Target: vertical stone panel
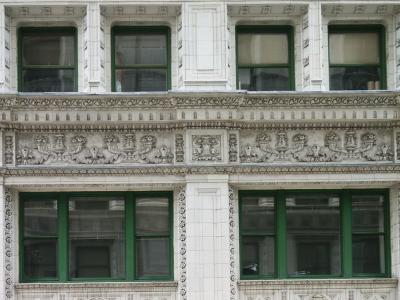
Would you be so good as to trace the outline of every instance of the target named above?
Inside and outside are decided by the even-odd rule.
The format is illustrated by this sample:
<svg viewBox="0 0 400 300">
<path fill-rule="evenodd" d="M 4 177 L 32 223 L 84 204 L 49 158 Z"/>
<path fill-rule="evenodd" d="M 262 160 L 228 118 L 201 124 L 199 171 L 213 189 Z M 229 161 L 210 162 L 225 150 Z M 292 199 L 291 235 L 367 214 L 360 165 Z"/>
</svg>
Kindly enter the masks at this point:
<svg viewBox="0 0 400 300">
<path fill-rule="evenodd" d="M 186 202 L 187 226 L 187 299 L 194 300 L 200 300 L 204 299 L 213 300 L 226 300 L 230 299 L 231 290 L 230 279 L 230 244 L 229 240 L 230 232 L 228 180 L 228 176 L 222 175 L 210 175 L 206 176 L 187 176 Z"/>
</svg>

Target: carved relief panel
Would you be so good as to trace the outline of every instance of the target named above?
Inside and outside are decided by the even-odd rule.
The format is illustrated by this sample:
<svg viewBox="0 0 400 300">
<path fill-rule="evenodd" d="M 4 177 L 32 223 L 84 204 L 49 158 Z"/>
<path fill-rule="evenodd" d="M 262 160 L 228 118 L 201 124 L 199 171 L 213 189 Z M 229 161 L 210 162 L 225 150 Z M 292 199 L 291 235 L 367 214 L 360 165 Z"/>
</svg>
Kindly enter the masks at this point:
<svg viewBox="0 0 400 300">
<path fill-rule="evenodd" d="M 45 165 L 68 164 L 96 165 L 101 164 L 122 164 L 126 163 L 139 164 L 172 164 L 174 159 L 173 150 L 173 138 L 172 134 L 160 134 L 140 132 L 134 132 L 118 133 L 119 132 L 90 133 L 84 132 L 72 133 L 57 132 L 59 133 L 40 133 L 36 134 L 26 133 L 22 133 L 18 135 L 17 149 L 17 165 Z"/>
<path fill-rule="evenodd" d="M 281 130 L 276 131 L 261 131 L 255 132 L 245 131 L 241 132 L 240 162 L 245 163 L 296 163 L 357 162 L 366 162 L 370 161 L 379 162 L 388 162 L 393 161 L 394 156 L 392 136 L 390 130 L 349 130 L 309 131 L 295 130 L 291 131 Z"/>
</svg>

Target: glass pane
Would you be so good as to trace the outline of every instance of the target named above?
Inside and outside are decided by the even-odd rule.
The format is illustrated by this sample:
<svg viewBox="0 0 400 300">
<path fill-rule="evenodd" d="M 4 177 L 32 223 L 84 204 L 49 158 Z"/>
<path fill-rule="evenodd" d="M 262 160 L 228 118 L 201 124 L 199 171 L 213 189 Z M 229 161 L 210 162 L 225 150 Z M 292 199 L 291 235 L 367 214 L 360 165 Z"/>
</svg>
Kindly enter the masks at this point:
<svg viewBox="0 0 400 300">
<path fill-rule="evenodd" d="M 291 275 L 319 275 L 340 274 L 341 259 L 340 258 L 340 201 L 337 195 L 316 194 L 310 195 L 305 195 L 286 197 L 287 227 L 287 241 L 288 273 Z"/>
<path fill-rule="evenodd" d="M 379 33 L 356 33 L 348 32 L 346 33 L 329 33 L 329 46 L 330 64 L 379 64 Z"/>
<path fill-rule="evenodd" d="M 71 92 L 75 91 L 75 71 L 71 69 L 64 70 L 56 69 L 31 69 L 22 71 L 23 83 L 22 92 Z"/>
<path fill-rule="evenodd" d="M 367 231 L 384 232 L 384 198 L 379 195 L 357 195 L 352 197 L 352 225 L 353 231 Z"/>
<path fill-rule="evenodd" d="M 275 201 L 274 197 L 245 197 L 242 201 L 242 231 L 260 231 L 265 234 L 266 233 L 275 233 Z"/>
<path fill-rule="evenodd" d="M 25 239 L 24 244 L 24 266 L 25 276 L 33 278 L 42 278 L 57 277 L 57 239 Z"/>
<path fill-rule="evenodd" d="M 273 33 L 242 33 L 238 35 L 238 62 L 240 65 L 257 64 L 288 64 L 288 39 L 287 34 Z"/>
<path fill-rule="evenodd" d="M 242 275 L 273 275 L 275 272 L 275 242 L 274 237 L 242 237 L 242 247 L 241 251 L 242 259 Z"/>
<path fill-rule="evenodd" d="M 133 34 L 129 35 L 115 35 L 115 65 L 126 65 L 149 64 L 159 64 L 166 65 L 167 61 L 166 35 L 160 34 Z"/>
<path fill-rule="evenodd" d="M 165 276 L 169 275 L 169 238 L 141 238 L 136 240 L 137 247 L 136 268 L 137 275 L 140 277 L 147 276 Z"/>
<path fill-rule="evenodd" d="M 330 67 L 330 90 L 377 90 L 381 89 L 380 74 L 380 69 L 377 67 Z"/>
<path fill-rule="evenodd" d="M 116 92 L 125 92 L 148 91 L 163 91 L 167 90 L 167 69 L 133 69 L 129 70 L 116 70 Z"/>
<path fill-rule="evenodd" d="M 353 264 L 353 273 L 384 273 L 385 271 L 384 240 L 383 236 L 375 235 L 353 235 L 353 239 L 352 246 L 353 256 L 352 260 Z"/>
<path fill-rule="evenodd" d="M 34 201 L 24 201 L 24 236 L 27 237 L 37 236 L 52 237 L 50 236 L 56 237 L 58 229 L 57 206 L 57 200 L 36 200 Z"/>
<path fill-rule="evenodd" d="M 34 35 L 32 34 L 26 35 L 22 37 L 22 57 L 24 65 L 49 65 L 72 66 L 74 65 L 75 51 L 75 39 L 73 35 L 53 34 L 50 35 L 38 33 Z"/>
<path fill-rule="evenodd" d="M 149 234 L 168 235 L 169 233 L 169 227 L 168 198 L 138 198 L 136 201 L 136 234 L 139 235 Z"/>
<path fill-rule="evenodd" d="M 289 70 L 286 68 L 239 68 L 238 71 L 239 85 L 239 89 L 247 90 L 252 91 L 269 91 L 290 90 L 289 79 Z"/>
<path fill-rule="evenodd" d="M 125 273 L 124 264 L 125 264 L 124 217 L 124 199 L 121 197 L 71 197 L 69 203 L 69 231 L 70 249 L 69 253 L 70 259 L 70 275 L 73 278 L 90 277 L 123 277 Z"/>
</svg>

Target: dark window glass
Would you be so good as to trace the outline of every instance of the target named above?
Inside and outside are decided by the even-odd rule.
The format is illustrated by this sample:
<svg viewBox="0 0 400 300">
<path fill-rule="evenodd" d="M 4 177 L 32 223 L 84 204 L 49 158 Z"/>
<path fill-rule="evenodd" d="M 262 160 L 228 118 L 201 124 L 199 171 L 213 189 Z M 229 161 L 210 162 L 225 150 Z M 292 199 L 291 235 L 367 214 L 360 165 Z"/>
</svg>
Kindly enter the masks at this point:
<svg viewBox="0 0 400 300">
<path fill-rule="evenodd" d="M 75 29 L 71 28 L 66 29 L 42 28 L 20 28 L 20 56 L 19 60 L 20 76 L 20 90 L 24 92 L 71 92 L 76 91 L 76 44 Z"/>
<path fill-rule="evenodd" d="M 273 236 L 246 236 L 242 238 L 242 275 L 263 275 L 270 276 L 274 275 L 275 271 L 275 240 Z"/>
<path fill-rule="evenodd" d="M 136 246 L 137 255 L 136 258 L 136 273 L 139 278 L 149 276 L 166 276 L 170 273 L 169 266 L 170 246 L 169 239 L 169 199 L 165 197 L 148 197 L 145 196 L 136 198 L 135 220 Z"/>
<path fill-rule="evenodd" d="M 243 197 L 242 213 L 243 215 L 242 230 L 247 232 L 252 231 L 274 234 L 275 230 L 275 202 L 274 197 Z"/>
<path fill-rule="evenodd" d="M 121 197 L 71 197 L 69 203 L 69 231 L 70 249 L 69 251 L 70 271 L 71 278 L 93 277 L 123 277 L 125 273 L 125 253 L 124 249 L 125 245 L 124 218 L 124 199 Z M 92 252 L 92 256 L 88 255 Z"/>
<path fill-rule="evenodd" d="M 63 282 L 77 280 L 123 280 L 127 281 L 142 280 L 157 280 L 174 279 L 171 271 L 172 265 L 172 250 L 171 203 L 172 193 L 166 192 L 153 193 L 143 192 L 100 193 L 21 193 L 21 228 L 19 232 L 21 239 L 21 271 L 23 281 L 56 281 Z"/>
<path fill-rule="evenodd" d="M 287 228 L 287 243 L 288 275 L 322 275 L 341 274 L 340 263 L 340 199 L 337 195 L 323 195 L 313 194 L 311 195 L 296 195 L 286 198 Z"/>
<path fill-rule="evenodd" d="M 24 201 L 24 271 L 24 275 L 30 278 L 52 278 L 57 277 L 57 245 L 58 241 L 57 236 L 58 225 L 57 208 L 57 201 L 50 199 L 38 200 Z"/>
<path fill-rule="evenodd" d="M 24 84 L 24 92 L 69 92 L 74 91 L 75 79 L 75 71 L 70 69 L 25 69 L 22 73 L 22 77 Z"/>
<path fill-rule="evenodd" d="M 289 80 L 289 68 L 241 68 L 238 70 L 239 80 L 239 88 L 242 89 L 252 91 L 281 91 L 288 90 Z"/>
<path fill-rule="evenodd" d="M 169 241 L 168 237 L 166 238 L 138 238 L 136 242 L 137 244 L 137 256 L 136 260 L 137 270 L 137 274 L 139 277 L 152 276 L 167 276 L 169 273 Z"/>
<path fill-rule="evenodd" d="M 330 90 L 378 90 L 384 88 L 386 84 L 383 77 L 384 67 L 384 62 L 382 60 L 384 48 L 381 44 L 381 38 L 384 33 L 381 27 L 370 28 L 366 27 L 355 27 L 331 26 L 329 29 L 329 49 L 330 71 Z"/>
<path fill-rule="evenodd" d="M 353 273 L 369 273 L 380 274 L 385 273 L 385 257 L 384 253 L 385 249 L 384 238 L 384 199 L 381 195 L 354 195 L 352 198 L 352 215 L 353 251 L 352 255 L 353 267 Z"/>
<path fill-rule="evenodd" d="M 275 198 L 270 196 L 262 196 L 258 197 L 244 197 L 242 205 L 242 274 L 247 275 L 254 275 L 273 276 L 275 272 Z"/>
<path fill-rule="evenodd" d="M 24 237 L 53 237 L 57 236 L 58 225 L 57 220 L 58 220 L 57 211 L 57 200 L 38 200 L 34 201 L 24 201 Z"/>
<path fill-rule="evenodd" d="M 168 198 L 154 198 L 141 198 L 136 201 L 136 234 L 139 235 L 147 234 L 168 235 L 169 229 L 169 217 L 168 208 L 169 210 Z"/>
<path fill-rule="evenodd" d="M 24 260 L 24 266 L 25 276 L 32 278 L 53 278 L 57 276 L 57 239 L 33 239 L 27 238 L 24 242 L 24 251 L 25 255 Z"/>
<path fill-rule="evenodd" d="M 167 69 L 141 69 L 143 68 L 131 70 L 127 69 L 116 70 L 116 88 L 121 92 L 153 91 L 161 91 L 167 89 Z"/>
<path fill-rule="evenodd" d="M 113 48 L 114 58 L 113 64 L 114 70 L 114 89 L 118 92 L 158 91 L 164 91 L 168 89 L 169 58 L 168 55 L 168 28 L 132 27 L 117 27 L 113 29 L 114 35 L 114 50 Z"/>
<path fill-rule="evenodd" d="M 239 26 L 237 30 L 237 74 L 238 88 L 253 91 L 266 91 L 291 90 L 291 83 L 292 63 L 290 59 L 291 43 L 290 39 L 291 27 L 280 28 L 253 26 L 254 27 L 247 26 L 243 27 Z"/>
</svg>

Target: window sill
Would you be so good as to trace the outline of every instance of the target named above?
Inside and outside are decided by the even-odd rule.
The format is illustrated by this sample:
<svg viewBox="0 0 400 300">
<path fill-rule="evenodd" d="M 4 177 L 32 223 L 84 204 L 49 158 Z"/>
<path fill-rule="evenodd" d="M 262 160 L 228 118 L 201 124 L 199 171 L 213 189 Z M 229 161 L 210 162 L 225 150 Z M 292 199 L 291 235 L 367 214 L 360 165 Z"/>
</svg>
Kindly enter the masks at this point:
<svg viewBox="0 0 400 300">
<path fill-rule="evenodd" d="M 398 280 L 394 278 L 373 278 L 361 279 L 357 278 L 339 279 L 335 278 L 335 279 L 278 279 L 252 280 L 239 280 L 238 285 L 239 289 L 281 289 L 285 288 L 292 289 L 317 289 L 322 287 L 327 288 L 341 288 L 352 287 L 373 289 L 378 288 L 396 288 L 398 284 Z"/>
<path fill-rule="evenodd" d="M 53 283 L 21 283 L 15 284 L 15 288 L 17 291 L 42 290 L 53 290 L 51 291 L 60 290 L 73 290 L 75 289 L 80 290 L 84 289 L 85 290 L 109 290 L 107 291 L 128 289 L 131 291 L 153 291 L 159 289 L 165 291 L 167 290 L 172 292 L 176 291 L 178 284 L 176 281 L 148 281 L 144 282 L 69 282 L 61 283 L 57 282 Z"/>
</svg>

